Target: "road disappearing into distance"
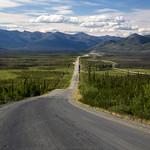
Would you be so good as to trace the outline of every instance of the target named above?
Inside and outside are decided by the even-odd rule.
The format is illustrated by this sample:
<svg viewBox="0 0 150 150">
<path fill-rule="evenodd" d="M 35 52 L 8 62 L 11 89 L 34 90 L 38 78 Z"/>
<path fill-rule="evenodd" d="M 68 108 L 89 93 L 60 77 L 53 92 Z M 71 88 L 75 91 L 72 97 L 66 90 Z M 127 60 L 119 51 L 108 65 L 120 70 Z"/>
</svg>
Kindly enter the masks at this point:
<svg viewBox="0 0 150 150">
<path fill-rule="evenodd" d="M 79 56 L 75 63 L 75 67 L 74 72 L 70 86 L 68 89 L 58 89 L 53 91 L 48 94 L 41 96 L 37 97 L 29 98 L 25 100 L 7 105 L 0 108 L 0 150 L 150 150 L 150 133 L 141 130 L 113 120 L 110 118 L 103 117 L 103 113 L 98 116 L 91 113 L 73 105 L 70 103 L 72 94 L 76 89 L 78 85 L 79 75 Z"/>
</svg>

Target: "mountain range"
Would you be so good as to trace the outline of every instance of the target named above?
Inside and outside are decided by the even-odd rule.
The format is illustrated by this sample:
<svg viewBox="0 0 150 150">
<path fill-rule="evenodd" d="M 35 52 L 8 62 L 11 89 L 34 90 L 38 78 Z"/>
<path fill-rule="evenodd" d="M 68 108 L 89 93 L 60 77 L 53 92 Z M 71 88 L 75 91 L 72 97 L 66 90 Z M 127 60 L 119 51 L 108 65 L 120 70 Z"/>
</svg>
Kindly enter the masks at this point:
<svg viewBox="0 0 150 150">
<path fill-rule="evenodd" d="M 91 50 L 95 52 L 120 52 L 118 53 L 123 52 L 121 53 L 126 52 L 135 52 L 148 53 L 146 52 L 150 53 L 150 35 L 146 35 L 144 36 L 137 34 L 133 34 L 125 38 L 123 38 L 117 41 L 112 40 L 108 41 L 101 42 L 97 44 L 93 47 L 89 49 L 89 51 Z"/>
<path fill-rule="evenodd" d="M 104 36 L 98 37 L 89 35 L 82 32 L 81 32 L 74 34 L 67 34 L 59 32 L 49 32 L 45 33 L 39 32 L 33 32 L 23 31 L 25 32 L 14 31 L 0 30 L 0 47 L 1 49 L 16 50 L 22 50 L 41 51 L 82 51 L 91 47 L 99 43 L 108 41 L 113 40 L 115 41 L 121 39 L 118 37 L 108 36 Z"/>
<path fill-rule="evenodd" d="M 0 30 L 0 51 L 5 50 L 20 50 L 27 51 L 25 50 L 32 51 L 42 51 L 55 52 L 59 51 L 64 52 L 82 52 L 86 51 L 103 52 L 149 52 L 150 54 L 150 35 L 146 35 L 144 36 L 137 34 L 133 34 L 125 38 L 124 38 L 112 36 L 105 35 L 107 36 L 94 36 L 81 32 L 74 34 L 67 34 L 60 32 L 49 32 L 45 33 L 41 32 L 30 32 L 26 31 L 22 32 L 16 31 Z"/>
</svg>

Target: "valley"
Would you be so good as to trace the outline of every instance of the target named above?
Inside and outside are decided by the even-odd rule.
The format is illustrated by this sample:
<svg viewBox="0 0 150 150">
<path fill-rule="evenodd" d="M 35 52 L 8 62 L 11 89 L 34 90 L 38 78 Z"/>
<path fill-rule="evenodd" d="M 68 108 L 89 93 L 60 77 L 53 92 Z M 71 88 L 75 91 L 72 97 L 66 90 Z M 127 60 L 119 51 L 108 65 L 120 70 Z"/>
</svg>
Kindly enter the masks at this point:
<svg viewBox="0 0 150 150">
<path fill-rule="evenodd" d="M 41 95 L 55 89 L 62 88 L 66 88 L 69 86 L 73 70 L 73 63 L 76 57 L 75 55 L 64 54 L 60 55 L 56 54 L 46 54 L 42 53 L 38 54 L 20 54 L 17 53 L 13 54 L 6 54 L 0 55 L 0 66 L 1 64 L 0 72 L 0 104 L 4 104 L 12 102 L 21 100 L 27 97 L 29 97 Z"/>
<path fill-rule="evenodd" d="M 34 0 L 0 0 L 0 150 L 150 150 L 150 0 L 126 0 L 122 1 L 118 0 Z"/>
<path fill-rule="evenodd" d="M 0 110 L 0 148 L 10 150 L 14 149 L 17 150 L 24 149 L 41 150 L 41 149 L 48 150 L 50 148 L 54 150 L 62 149 L 67 150 L 67 149 L 71 150 L 75 149 L 78 150 L 89 149 L 101 150 L 105 149 L 110 150 L 122 149 L 133 150 L 133 149 L 140 150 L 149 150 L 150 148 L 149 141 L 150 137 L 149 133 L 149 126 L 144 126 L 141 124 L 134 124 L 129 121 L 121 119 L 100 111 L 98 112 L 94 112 L 94 109 L 90 110 L 79 105 L 76 102 L 73 98 L 72 95 L 77 88 L 79 80 L 79 56 L 76 61 L 74 71 L 71 82 L 69 88 L 65 89 L 57 89 L 51 92 L 41 96 L 36 97 L 28 98 L 22 101 L 3 106 Z M 111 80 L 107 78 L 107 82 Z M 89 82 L 84 83 L 89 85 Z M 88 92 L 94 92 L 92 90 Z M 86 76 L 84 80 L 87 78 Z"/>
</svg>

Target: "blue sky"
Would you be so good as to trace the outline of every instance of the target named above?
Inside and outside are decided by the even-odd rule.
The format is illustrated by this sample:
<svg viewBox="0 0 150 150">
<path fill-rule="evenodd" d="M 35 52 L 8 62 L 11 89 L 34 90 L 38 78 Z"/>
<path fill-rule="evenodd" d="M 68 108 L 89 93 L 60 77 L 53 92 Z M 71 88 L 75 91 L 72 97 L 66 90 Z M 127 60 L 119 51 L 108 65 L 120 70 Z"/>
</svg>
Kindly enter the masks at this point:
<svg viewBox="0 0 150 150">
<path fill-rule="evenodd" d="M 108 34 L 113 35 L 120 35 L 125 36 L 134 33 L 148 34 L 150 31 L 150 0 L 126 0 L 122 1 L 118 0 L 35 0 L 0 0 L 0 28 L 4 29 L 13 30 L 19 30 L 40 31 L 44 32 L 51 31 L 60 31 L 69 33 L 80 32 L 86 32 L 90 34 L 97 35 L 104 35 Z"/>
</svg>

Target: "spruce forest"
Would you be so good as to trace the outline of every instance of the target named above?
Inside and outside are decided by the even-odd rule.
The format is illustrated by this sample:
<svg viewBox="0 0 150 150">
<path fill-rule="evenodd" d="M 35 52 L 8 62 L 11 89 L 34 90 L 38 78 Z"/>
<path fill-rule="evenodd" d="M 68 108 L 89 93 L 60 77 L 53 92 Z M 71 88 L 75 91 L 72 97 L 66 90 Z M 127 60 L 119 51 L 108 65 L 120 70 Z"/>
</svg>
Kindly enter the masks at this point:
<svg viewBox="0 0 150 150">
<path fill-rule="evenodd" d="M 108 110 L 114 112 L 130 115 L 136 118 L 146 119 L 150 119 L 150 76 L 147 74 L 139 74 L 141 73 L 134 74 L 116 71 L 110 63 L 105 63 L 99 59 L 98 60 L 94 60 L 89 57 L 90 58 L 81 58 L 81 65 L 80 82 L 80 86 L 79 86 L 82 97 L 81 101 L 92 106 L 97 107 L 103 108 Z"/>
</svg>

